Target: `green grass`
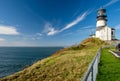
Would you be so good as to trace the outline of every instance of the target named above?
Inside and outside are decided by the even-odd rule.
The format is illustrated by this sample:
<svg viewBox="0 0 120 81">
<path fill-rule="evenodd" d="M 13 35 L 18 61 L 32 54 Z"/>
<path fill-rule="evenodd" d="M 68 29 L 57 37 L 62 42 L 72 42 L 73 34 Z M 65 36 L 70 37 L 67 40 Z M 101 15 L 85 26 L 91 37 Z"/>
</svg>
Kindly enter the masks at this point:
<svg viewBox="0 0 120 81">
<path fill-rule="evenodd" d="M 0 81 L 80 81 L 87 70 L 88 67 L 90 63 L 93 59 L 97 51 L 100 46 L 105 44 L 105 42 L 98 39 L 90 38 L 87 39 L 83 41 L 82 42 L 82 43 L 77 46 L 73 46 L 73 47 L 66 48 L 57 52 L 51 56 L 47 58 L 37 62 L 38 63 L 35 63 L 31 66 L 25 69 L 14 74 L 0 79 Z"/>
<path fill-rule="evenodd" d="M 97 81 L 120 81 L 120 59 L 118 58 L 117 58 L 109 52 L 107 51 L 110 49 L 103 49 L 102 52 L 99 66 L 99 70 L 97 78 Z"/>
</svg>

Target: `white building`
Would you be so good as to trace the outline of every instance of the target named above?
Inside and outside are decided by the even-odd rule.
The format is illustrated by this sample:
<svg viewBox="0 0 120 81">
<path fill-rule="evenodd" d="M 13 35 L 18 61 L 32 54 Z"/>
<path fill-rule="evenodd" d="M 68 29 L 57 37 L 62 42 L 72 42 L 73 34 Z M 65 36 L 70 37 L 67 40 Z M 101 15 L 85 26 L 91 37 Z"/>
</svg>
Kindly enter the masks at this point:
<svg viewBox="0 0 120 81">
<path fill-rule="evenodd" d="M 114 40 L 115 38 L 115 29 L 113 28 L 108 27 L 107 24 L 107 20 L 106 9 L 101 8 L 101 9 L 98 10 L 97 20 L 96 27 L 96 32 L 95 37 L 102 39 L 100 40 L 106 40 L 104 41 L 110 40 Z"/>
</svg>

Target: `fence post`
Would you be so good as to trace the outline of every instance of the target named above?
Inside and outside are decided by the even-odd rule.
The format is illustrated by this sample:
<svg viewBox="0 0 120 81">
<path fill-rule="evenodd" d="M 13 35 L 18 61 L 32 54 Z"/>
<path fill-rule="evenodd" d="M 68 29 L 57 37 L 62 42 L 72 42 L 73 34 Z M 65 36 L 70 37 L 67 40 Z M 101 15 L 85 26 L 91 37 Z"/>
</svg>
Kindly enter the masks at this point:
<svg viewBox="0 0 120 81">
<path fill-rule="evenodd" d="M 93 69 L 94 69 L 92 65 L 92 72 L 91 76 L 92 74 L 91 81 L 93 81 L 93 72 L 94 74 Z"/>
</svg>

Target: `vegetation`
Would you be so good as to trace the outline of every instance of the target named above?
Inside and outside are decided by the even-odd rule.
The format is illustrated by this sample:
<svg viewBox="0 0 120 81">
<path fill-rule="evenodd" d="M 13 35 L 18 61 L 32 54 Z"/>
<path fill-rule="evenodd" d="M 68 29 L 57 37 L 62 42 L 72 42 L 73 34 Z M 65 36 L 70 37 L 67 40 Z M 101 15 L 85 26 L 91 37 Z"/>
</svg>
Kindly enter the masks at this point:
<svg viewBox="0 0 120 81">
<path fill-rule="evenodd" d="M 77 46 L 73 46 L 68 48 L 66 48 L 57 52 L 51 56 L 38 62 L 27 68 L 26 68 L 23 70 L 14 74 L 0 79 L 0 81 L 80 81 L 82 78 L 88 67 L 90 62 L 91 62 L 96 53 L 98 49 L 101 45 L 105 45 L 106 44 L 105 42 L 95 38 L 89 38 L 85 40 L 81 42 L 82 43 Z"/>
<path fill-rule="evenodd" d="M 109 48 L 105 48 L 107 49 L 103 49 L 102 52 L 101 58 L 99 66 L 99 72 L 97 77 L 97 81 L 120 81 L 120 65 L 119 67 L 120 63 L 120 59 L 118 58 L 117 58 L 109 52 L 108 53 Z"/>
</svg>

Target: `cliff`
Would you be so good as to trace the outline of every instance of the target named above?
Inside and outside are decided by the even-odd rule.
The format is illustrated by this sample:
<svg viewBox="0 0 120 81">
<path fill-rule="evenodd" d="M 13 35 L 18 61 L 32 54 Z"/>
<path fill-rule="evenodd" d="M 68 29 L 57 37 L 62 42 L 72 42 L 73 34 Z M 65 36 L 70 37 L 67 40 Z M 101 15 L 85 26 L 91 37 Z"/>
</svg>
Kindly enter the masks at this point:
<svg viewBox="0 0 120 81">
<path fill-rule="evenodd" d="M 99 47 L 106 44 L 105 42 L 100 40 L 96 38 L 89 38 L 83 41 L 78 45 L 77 46 L 73 46 L 63 49 L 59 51 L 58 51 L 51 56 L 42 60 L 39 61 L 35 63 L 29 67 L 12 75 L 7 76 L 0 79 L 0 81 L 80 81 L 80 80 L 83 76 L 87 69 L 89 64 L 92 60 L 96 53 Z"/>
</svg>

